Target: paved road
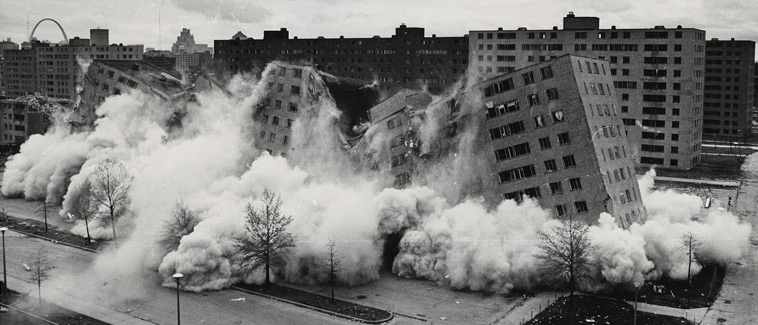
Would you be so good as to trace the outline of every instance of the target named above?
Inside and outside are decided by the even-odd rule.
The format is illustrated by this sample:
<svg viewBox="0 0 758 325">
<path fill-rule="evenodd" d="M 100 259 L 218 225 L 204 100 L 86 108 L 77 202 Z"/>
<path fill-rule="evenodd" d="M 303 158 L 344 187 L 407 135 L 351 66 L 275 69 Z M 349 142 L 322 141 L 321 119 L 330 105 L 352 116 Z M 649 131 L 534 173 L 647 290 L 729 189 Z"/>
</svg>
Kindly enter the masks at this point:
<svg viewBox="0 0 758 325">
<path fill-rule="evenodd" d="M 9 288 L 21 292 L 36 294 L 36 286 L 28 283 L 30 272 L 26 271 L 23 264 L 30 264 L 32 256 L 40 249 L 45 249 L 56 268 L 52 271 L 53 279 L 43 284 L 42 293 L 43 299 L 113 324 L 176 324 L 176 294 L 173 289 L 159 287 L 156 283 L 147 295 L 113 304 L 108 292 L 118 287 L 119 283 L 88 283 L 87 269 L 97 255 L 85 251 L 24 236 L 8 231 L 6 235 L 6 259 L 9 279 Z M 183 324 L 353 324 L 348 321 L 280 302 L 231 290 L 225 290 L 198 294 L 182 292 L 180 296 Z M 231 301 L 231 299 L 245 298 L 244 302 Z"/>
<path fill-rule="evenodd" d="M 758 175 L 758 171 L 752 171 L 743 181 L 736 202 L 736 206 L 733 210 L 742 220 L 753 224 L 750 249 L 746 256 L 728 267 L 724 285 L 719 297 L 706 315 L 701 324 L 758 324 L 758 297 L 755 292 L 758 287 L 758 227 L 754 226 L 758 223 Z M 746 159 L 746 165 L 753 161 L 758 160 L 758 155 L 754 154 Z"/>
</svg>

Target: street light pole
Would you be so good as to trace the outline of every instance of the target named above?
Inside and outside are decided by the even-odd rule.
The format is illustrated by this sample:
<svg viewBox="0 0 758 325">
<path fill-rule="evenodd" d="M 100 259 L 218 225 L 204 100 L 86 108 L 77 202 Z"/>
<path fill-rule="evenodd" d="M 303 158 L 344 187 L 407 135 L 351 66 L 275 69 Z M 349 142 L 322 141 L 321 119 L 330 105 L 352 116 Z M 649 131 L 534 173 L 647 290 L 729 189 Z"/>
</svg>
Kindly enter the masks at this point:
<svg viewBox="0 0 758 325">
<path fill-rule="evenodd" d="M 635 291 L 635 296 L 634 313 L 634 317 L 633 324 L 636 325 L 637 323 L 637 305 L 639 289 L 641 288 L 641 283 L 635 282 L 634 285 L 636 290 Z"/>
<path fill-rule="evenodd" d="M 3 249 L 2 247 L 3 259 L 3 281 L 2 288 L 0 288 L 0 291 L 4 291 L 7 287 L 7 277 L 6 264 L 5 247 L 4 234 L 8 229 L 7 227 L 4 227 L 0 228 L 0 233 L 2 233 L 2 241 Z"/>
<path fill-rule="evenodd" d="M 176 281 L 177 304 L 177 324 L 180 325 L 181 323 L 180 309 L 179 292 L 179 288 L 180 280 L 183 276 L 183 274 L 177 272 L 172 276 Z"/>
</svg>

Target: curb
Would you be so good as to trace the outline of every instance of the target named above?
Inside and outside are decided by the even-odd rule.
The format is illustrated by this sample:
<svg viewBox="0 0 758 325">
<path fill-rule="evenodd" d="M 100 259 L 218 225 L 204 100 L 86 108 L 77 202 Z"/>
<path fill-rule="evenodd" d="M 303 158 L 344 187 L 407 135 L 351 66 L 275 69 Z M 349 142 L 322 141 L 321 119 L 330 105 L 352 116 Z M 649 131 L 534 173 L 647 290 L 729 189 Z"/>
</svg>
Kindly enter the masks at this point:
<svg viewBox="0 0 758 325">
<path fill-rule="evenodd" d="M 237 286 L 231 286 L 232 289 L 250 294 L 252 294 L 282 302 L 289 303 L 295 305 L 299 307 L 310 309 L 319 312 L 346 319 L 362 323 L 371 324 L 379 324 L 390 321 L 394 317 L 394 313 L 387 311 L 391 314 L 388 318 L 381 320 L 369 320 L 363 319 L 348 315 L 336 312 L 327 310 L 312 306 L 273 296 L 241 288 Z"/>
<path fill-rule="evenodd" d="M 29 233 L 17 230 L 13 228 L 8 228 L 9 231 L 12 231 L 21 234 L 39 239 L 45 240 L 55 244 L 60 244 L 74 248 L 76 248 L 93 253 L 99 253 L 99 251 L 91 249 L 61 241 L 56 240 L 46 237 Z"/>
</svg>

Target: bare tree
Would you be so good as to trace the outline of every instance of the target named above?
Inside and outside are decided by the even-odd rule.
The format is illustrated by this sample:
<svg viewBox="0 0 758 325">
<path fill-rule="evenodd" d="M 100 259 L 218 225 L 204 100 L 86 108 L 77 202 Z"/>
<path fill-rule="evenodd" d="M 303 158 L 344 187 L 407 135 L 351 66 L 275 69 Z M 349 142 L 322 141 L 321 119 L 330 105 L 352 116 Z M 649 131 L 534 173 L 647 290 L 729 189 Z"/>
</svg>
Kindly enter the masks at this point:
<svg viewBox="0 0 758 325">
<path fill-rule="evenodd" d="M 48 231 L 48 214 L 49 214 L 53 213 L 52 209 L 53 209 L 51 205 L 45 200 L 43 200 L 43 201 L 39 203 L 35 211 L 37 216 L 40 217 L 44 218 L 44 225 L 45 227 L 44 230 L 46 234 Z"/>
<path fill-rule="evenodd" d="M 592 269 L 589 257 L 592 247 L 587 236 L 589 227 L 583 222 L 571 220 L 564 220 L 547 231 L 537 231 L 537 245 L 541 251 L 537 256 L 540 261 L 540 267 L 544 276 L 548 279 L 553 280 L 563 286 L 567 286 L 570 292 L 570 300 L 573 296 L 579 280 L 589 280 Z"/>
<path fill-rule="evenodd" d="M 682 235 L 682 239 L 681 246 L 678 248 L 682 255 L 686 255 L 688 259 L 688 272 L 687 274 L 688 282 L 690 285 L 692 281 L 691 272 L 692 263 L 697 262 L 697 258 L 695 252 L 703 243 L 697 239 L 693 231 L 689 229 Z"/>
<path fill-rule="evenodd" d="M 336 281 L 336 277 L 339 273 L 341 269 L 341 257 L 335 252 L 336 243 L 330 240 L 328 244 L 327 243 L 328 250 L 326 258 L 324 261 L 324 267 L 329 274 L 329 282 L 331 290 L 331 302 L 334 303 L 335 302 L 334 293 L 334 288 Z"/>
<path fill-rule="evenodd" d="M 114 242 L 118 247 L 115 225 L 117 216 L 118 218 L 128 201 L 128 193 L 133 177 L 128 172 L 123 164 L 112 159 L 108 158 L 98 164 L 92 175 L 91 186 L 92 199 L 101 207 L 107 209 L 113 233 Z"/>
<path fill-rule="evenodd" d="M 50 277 L 50 271 L 54 268 L 51 264 L 47 256 L 47 252 L 42 249 L 39 249 L 32 263 L 32 267 L 31 271 L 30 280 L 37 283 L 38 287 L 38 302 L 41 303 L 41 283 L 49 279 Z"/>
<path fill-rule="evenodd" d="M 199 222 L 200 221 L 195 212 L 189 208 L 185 202 L 179 200 L 174 205 L 170 213 L 170 218 L 165 221 L 159 244 L 168 252 L 174 251 L 178 248 L 182 237 L 191 233 Z"/>
<path fill-rule="evenodd" d="M 245 219 L 247 234 L 241 238 L 237 238 L 235 243 L 239 250 L 238 262 L 241 269 L 249 272 L 262 266 L 265 268 L 265 284 L 270 285 L 270 270 L 272 265 L 281 261 L 283 254 L 290 248 L 295 246 L 295 237 L 286 231 L 287 226 L 293 221 L 292 217 L 281 214 L 281 198 L 266 187 L 261 198 L 263 205 L 262 209 L 257 209 L 249 202 L 246 208 L 247 212 Z"/>
<path fill-rule="evenodd" d="M 86 245 L 89 245 L 92 241 L 88 223 L 91 217 L 94 216 L 97 211 L 92 199 L 92 185 L 90 179 L 86 179 L 73 194 L 72 199 L 72 206 L 70 212 L 74 217 L 84 219 L 87 237 Z"/>
</svg>

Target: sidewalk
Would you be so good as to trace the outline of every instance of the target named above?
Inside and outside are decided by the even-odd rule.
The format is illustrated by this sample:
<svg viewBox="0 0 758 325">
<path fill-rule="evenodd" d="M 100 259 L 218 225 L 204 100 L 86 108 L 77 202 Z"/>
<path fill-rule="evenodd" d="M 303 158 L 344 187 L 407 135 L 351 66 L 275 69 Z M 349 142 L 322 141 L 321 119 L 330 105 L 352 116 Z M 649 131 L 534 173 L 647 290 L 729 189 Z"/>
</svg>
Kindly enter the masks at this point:
<svg viewBox="0 0 758 325">
<path fill-rule="evenodd" d="M 644 303 L 637 303 L 637 309 L 638 311 L 661 315 L 664 315 L 676 317 L 681 317 L 690 320 L 694 319 L 696 323 L 703 320 L 709 308 L 704 307 L 702 308 L 684 309 L 663 306 Z M 632 306 L 634 306 L 634 301 L 624 301 Z"/>
<path fill-rule="evenodd" d="M 132 316 L 92 302 L 93 301 L 87 301 L 51 286 L 43 284 L 42 287 L 43 299 L 48 303 L 54 304 L 66 309 L 95 318 L 107 323 L 120 325 L 143 324 L 153 324 Z M 26 279 L 19 278 L 10 274 L 10 271 L 8 276 L 9 280 L 8 288 L 19 293 L 28 293 L 35 297 L 37 293 L 37 286 Z M 10 230 L 5 233 L 6 244 L 9 242 L 9 237 L 26 237 Z"/>
<path fill-rule="evenodd" d="M 554 302 L 558 298 L 562 297 L 564 293 L 546 292 L 540 292 L 533 297 L 528 299 L 520 305 L 517 306 L 496 322 L 492 324 L 522 324 L 531 319 Z"/>
<path fill-rule="evenodd" d="M 672 177 L 656 176 L 655 181 L 686 183 L 691 184 L 704 184 L 716 186 L 727 187 L 739 187 L 741 182 L 729 181 L 716 181 L 710 180 L 692 179 Z"/>
</svg>

